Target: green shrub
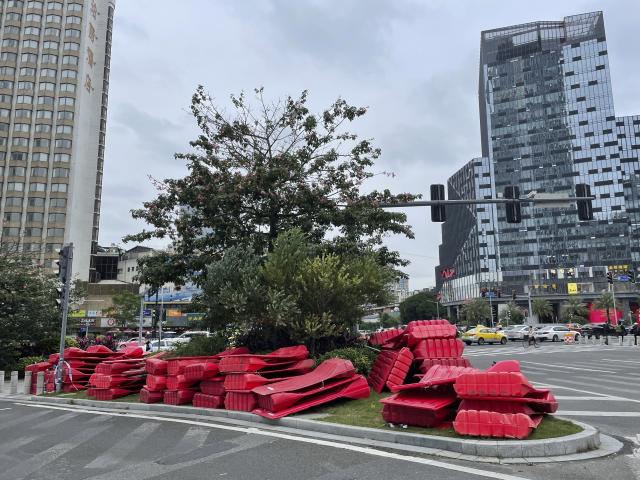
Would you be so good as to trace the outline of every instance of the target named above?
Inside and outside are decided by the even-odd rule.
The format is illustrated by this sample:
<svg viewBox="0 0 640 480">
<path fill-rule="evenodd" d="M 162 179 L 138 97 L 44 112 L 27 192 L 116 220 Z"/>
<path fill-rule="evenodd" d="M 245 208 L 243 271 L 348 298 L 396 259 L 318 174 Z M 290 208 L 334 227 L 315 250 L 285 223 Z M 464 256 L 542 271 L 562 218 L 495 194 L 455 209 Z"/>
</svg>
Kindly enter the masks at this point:
<svg viewBox="0 0 640 480">
<path fill-rule="evenodd" d="M 365 347 L 349 347 L 332 350 L 322 355 L 317 358 L 317 365 L 330 358 L 338 358 L 350 360 L 356 369 L 357 372 L 367 376 L 378 353 Z"/>
<path fill-rule="evenodd" d="M 214 355 L 228 348 L 228 339 L 220 335 L 215 335 L 208 337 L 194 337 L 188 342 L 178 344 L 174 351 L 170 352 L 169 356 L 201 356 Z"/>
<path fill-rule="evenodd" d="M 40 356 L 29 356 L 25 357 L 21 357 L 17 362 L 16 365 L 16 369 L 22 374 L 27 366 L 36 363 L 40 362 L 44 360 L 44 357 Z"/>
<path fill-rule="evenodd" d="M 79 341 L 74 337 L 67 336 L 66 338 L 65 336 L 65 347 L 68 348 L 74 347 L 77 348 L 80 346 Z"/>
</svg>

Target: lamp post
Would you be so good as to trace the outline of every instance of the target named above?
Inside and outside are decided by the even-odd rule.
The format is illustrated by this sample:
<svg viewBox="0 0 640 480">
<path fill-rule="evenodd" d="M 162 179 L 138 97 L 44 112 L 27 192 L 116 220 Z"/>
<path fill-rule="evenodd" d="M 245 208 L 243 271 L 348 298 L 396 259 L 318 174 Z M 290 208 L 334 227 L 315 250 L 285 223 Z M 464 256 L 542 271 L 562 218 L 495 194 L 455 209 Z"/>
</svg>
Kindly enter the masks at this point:
<svg viewBox="0 0 640 480">
<path fill-rule="evenodd" d="M 437 315 L 438 319 L 440 318 L 439 311 L 439 302 L 437 301 L 433 301 L 426 299 L 428 302 L 436 304 L 437 311 Z"/>
</svg>

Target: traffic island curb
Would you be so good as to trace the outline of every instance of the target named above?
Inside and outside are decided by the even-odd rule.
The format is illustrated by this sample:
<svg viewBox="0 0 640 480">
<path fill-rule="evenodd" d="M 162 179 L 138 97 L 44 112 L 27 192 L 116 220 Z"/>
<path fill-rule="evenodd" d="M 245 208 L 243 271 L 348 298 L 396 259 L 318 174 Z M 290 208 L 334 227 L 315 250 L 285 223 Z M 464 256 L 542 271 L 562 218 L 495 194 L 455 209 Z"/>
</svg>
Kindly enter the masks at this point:
<svg viewBox="0 0 640 480">
<path fill-rule="evenodd" d="M 582 432 L 562 437 L 539 440 L 490 440 L 462 439 L 351 426 L 313 420 L 293 416 L 272 420 L 247 412 L 168 405 L 101 401 L 52 397 L 33 397 L 22 397 L 29 402 L 45 405 L 69 405 L 92 408 L 124 414 L 139 414 L 152 413 L 172 417 L 205 419 L 222 423 L 282 432 L 308 437 L 336 440 L 344 442 L 438 456 L 453 459 L 487 463 L 522 464 L 560 462 L 592 459 L 616 454 L 624 445 L 613 438 L 600 434 L 596 428 L 581 422 L 565 419 L 583 428 Z"/>
</svg>

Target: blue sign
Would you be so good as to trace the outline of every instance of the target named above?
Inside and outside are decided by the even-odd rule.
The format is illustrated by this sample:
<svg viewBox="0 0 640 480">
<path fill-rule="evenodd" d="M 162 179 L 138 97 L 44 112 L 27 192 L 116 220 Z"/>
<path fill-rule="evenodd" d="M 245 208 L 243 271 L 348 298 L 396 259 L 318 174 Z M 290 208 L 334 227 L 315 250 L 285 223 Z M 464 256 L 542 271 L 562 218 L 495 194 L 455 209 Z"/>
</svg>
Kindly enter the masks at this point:
<svg viewBox="0 0 640 480">
<path fill-rule="evenodd" d="M 490 298 L 496 298 L 497 296 L 497 294 L 491 291 L 487 292 L 486 291 L 486 296 Z"/>
<path fill-rule="evenodd" d="M 627 275 L 619 275 L 615 278 L 619 281 L 622 282 L 627 282 L 631 280 L 631 278 Z"/>
<path fill-rule="evenodd" d="M 150 309 L 144 309 L 143 312 L 143 316 L 151 316 L 152 314 L 152 310 Z"/>
</svg>

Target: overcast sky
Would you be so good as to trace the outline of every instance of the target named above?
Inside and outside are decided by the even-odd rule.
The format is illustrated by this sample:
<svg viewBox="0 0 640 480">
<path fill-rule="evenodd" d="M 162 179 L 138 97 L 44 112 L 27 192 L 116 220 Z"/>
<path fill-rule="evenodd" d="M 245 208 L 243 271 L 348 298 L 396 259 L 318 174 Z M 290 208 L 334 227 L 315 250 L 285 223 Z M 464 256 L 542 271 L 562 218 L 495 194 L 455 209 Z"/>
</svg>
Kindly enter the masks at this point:
<svg viewBox="0 0 640 480">
<path fill-rule="evenodd" d="M 373 138 L 384 154 L 374 170 L 395 172 L 395 178 L 380 177 L 374 187 L 388 187 L 397 192 L 428 193 L 430 183 L 442 183 L 463 164 L 480 153 L 477 87 L 480 31 L 538 20 L 560 20 L 566 16 L 603 9 L 617 116 L 640 113 L 640 98 L 637 87 L 640 77 L 638 20 L 640 16 L 640 3 L 636 0 L 605 1 L 417 0 L 117 0 L 111 68 L 108 125 L 100 240 L 101 244 L 121 243 L 121 238 L 144 227 L 131 219 L 129 211 L 156 195 L 147 175 L 162 178 L 184 176 L 184 164 L 172 157 L 175 152 L 186 150 L 197 132 L 187 108 L 196 86 L 202 83 L 221 104 L 227 102 L 229 94 L 264 86 L 267 97 L 277 98 L 309 89 L 311 108 L 318 112 L 339 96 L 356 105 L 370 107 L 368 114 L 351 128 L 361 136 Z M 427 208 L 407 209 L 408 218 L 417 238 L 388 237 L 387 243 L 412 262 L 407 269 L 411 289 L 433 286 L 441 226 L 431 223 Z"/>
</svg>

